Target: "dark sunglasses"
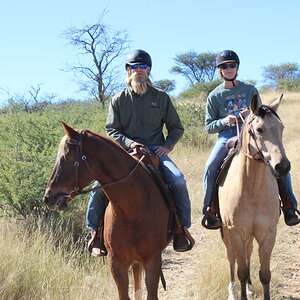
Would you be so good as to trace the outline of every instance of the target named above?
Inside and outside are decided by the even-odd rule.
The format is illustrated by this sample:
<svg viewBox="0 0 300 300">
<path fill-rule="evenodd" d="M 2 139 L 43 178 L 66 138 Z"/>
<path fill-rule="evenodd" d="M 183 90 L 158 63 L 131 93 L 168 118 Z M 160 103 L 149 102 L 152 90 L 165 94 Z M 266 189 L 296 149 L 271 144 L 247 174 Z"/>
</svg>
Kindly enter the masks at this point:
<svg viewBox="0 0 300 300">
<path fill-rule="evenodd" d="M 221 70 L 222 69 L 235 68 L 239 65 L 237 63 L 234 63 L 230 64 L 224 64 L 220 65 Z"/>
<path fill-rule="evenodd" d="M 148 65 L 146 64 L 133 64 L 135 65 L 130 65 L 128 66 L 132 69 L 138 69 L 136 68 L 140 67 L 140 69 L 147 69 Z"/>
</svg>

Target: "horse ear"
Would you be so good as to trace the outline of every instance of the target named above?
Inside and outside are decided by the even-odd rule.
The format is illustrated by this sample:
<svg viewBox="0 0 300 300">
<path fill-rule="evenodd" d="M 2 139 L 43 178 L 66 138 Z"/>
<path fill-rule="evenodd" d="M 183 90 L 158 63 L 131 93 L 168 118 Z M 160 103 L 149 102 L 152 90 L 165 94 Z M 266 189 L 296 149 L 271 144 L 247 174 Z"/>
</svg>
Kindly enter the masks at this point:
<svg viewBox="0 0 300 300">
<path fill-rule="evenodd" d="M 68 125 L 63 121 L 61 121 L 62 124 L 64 129 L 64 133 L 69 137 L 75 139 L 75 140 L 79 138 L 79 133 Z"/>
<path fill-rule="evenodd" d="M 254 113 L 254 114 L 258 111 L 259 105 L 258 95 L 256 94 L 254 95 L 253 96 L 251 100 L 251 105 L 250 103 L 252 113 Z"/>
<path fill-rule="evenodd" d="M 282 100 L 283 96 L 283 94 L 281 94 L 281 96 L 279 98 L 272 102 L 271 106 L 270 104 L 270 109 L 271 107 L 274 111 L 278 111 L 277 110 Z"/>
</svg>

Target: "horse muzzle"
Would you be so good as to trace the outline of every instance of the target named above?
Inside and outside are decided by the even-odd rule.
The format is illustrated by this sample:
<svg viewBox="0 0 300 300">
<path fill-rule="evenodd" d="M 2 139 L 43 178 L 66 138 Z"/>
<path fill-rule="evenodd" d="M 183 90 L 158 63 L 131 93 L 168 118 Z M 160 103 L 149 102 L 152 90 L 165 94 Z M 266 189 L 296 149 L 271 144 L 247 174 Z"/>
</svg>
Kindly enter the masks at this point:
<svg viewBox="0 0 300 300">
<path fill-rule="evenodd" d="M 285 177 L 288 173 L 290 171 L 291 165 L 289 160 L 287 159 L 285 159 L 278 163 L 272 169 L 273 173 L 277 179 L 278 178 Z"/>
<path fill-rule="evenodd" d="M 55 195 L 51 195 L 50 193 L 47 194 L 45 194 L 43 198 L 44 203 L 46 204 L 49 210 L 56 211 L 66 211 L 68 208 L 68 202 L 70 202 L 69 198 L 71 196 L 64 193 L 59 193 Z"/>
</svg>

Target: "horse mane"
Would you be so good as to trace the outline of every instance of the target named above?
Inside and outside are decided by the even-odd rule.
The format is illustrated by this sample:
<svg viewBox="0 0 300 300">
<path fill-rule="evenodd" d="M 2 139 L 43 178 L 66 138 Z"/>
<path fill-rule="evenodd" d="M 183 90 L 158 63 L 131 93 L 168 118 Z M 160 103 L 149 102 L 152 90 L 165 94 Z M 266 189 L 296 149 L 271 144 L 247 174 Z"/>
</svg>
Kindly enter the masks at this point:
<svg viewBox="0 0 300 300">
<path fill-rule="evenodd" d="M 270 110 L 280 121 L 280 118 L 278 114 L 277 114 L 275 110 L 270 107 L 266 105 L 261 105 L 258 109 L 258 111 L 256 115 L 262 118 L 263 119 Z"/>
<path fill-rule="evenodd" d="M 88 129 L 84 131 L 87 133 L 91 133 L 90 134 L 95 136 L 99 138 L 101 140 L 113 146 L 114 147 L 116 147 L 121 150 L 128 154 L 130 156 L 126 150 L 122 147 L 121 147 L 119 143 L 118 143 L 114 140 L 110 138 L 109 137 L 94 131 Z"/>
</svg>

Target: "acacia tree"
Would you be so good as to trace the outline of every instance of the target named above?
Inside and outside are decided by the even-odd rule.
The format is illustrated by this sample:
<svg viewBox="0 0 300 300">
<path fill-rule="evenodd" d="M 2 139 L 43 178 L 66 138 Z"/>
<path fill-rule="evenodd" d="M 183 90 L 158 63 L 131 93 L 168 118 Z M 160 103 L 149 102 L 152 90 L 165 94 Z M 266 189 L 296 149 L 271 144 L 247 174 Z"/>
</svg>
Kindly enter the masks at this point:
<svg viewBox="0 0 300 300">
<path fill-rule="evenodd" d="M 286 81 L 295 81 L 299 80 L 300 76 L 300 71 L 299 67 L 297 63 L 282 63 L 284 64 L 275 65 L 271 65 L 264 67 L 263 68 L 263 76 L 265 80 L 269 86 L 278 88 L 279 87 Z"/>
<path fill-rule="evenodd" d="M 174 59 L 176 66 L 172 67 L 171 72 L 177 74 L 179 74 L 183 76 L 189 81 L 191 85 L 202 82 L 212 82 L 215 78 L 216 70 L 215 61 L 217 54 L 209 52 L 198 54 L 196 51 L 192 50 L 189 52 L 177 55 Z"/>
<path fill-rule="evenodd" d="M 174 80 L 171 80 L 165 79 L 163 80 L 156 81 L 155 80 L 154 85 L 163 91 L 167 93 L 171 92 L 175 89 L 176 85 Z"/>
<path fill-rule="evenodd" d="M 77 75 L 81 75 L 78 81 L 81 91 L 86 91 L 103 104 L 107 98 L 122 86 L 123 82 L 121 74 L 120 63 L 118 64 L 119 59 L 128 51 L 129 47 L 128 35 L 126 31 L 120 31 L 112 32 L 111 28 L 108 25 L 102 24 L 100 19 L 100 23 L 92 25 L 87 25 L 80 29 L 72 28 L 64 32 L 64 37 L 73 45 L 82 51 L 78 54 L 87 55 L 90 60 L 88 63 L 79 62 L 77 66 L 68 67 L 68 71 L 72 71 Z"/>
</svg>

